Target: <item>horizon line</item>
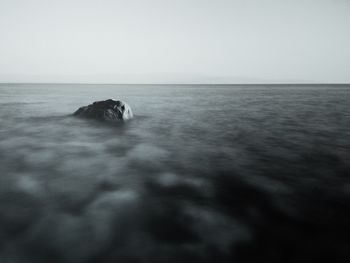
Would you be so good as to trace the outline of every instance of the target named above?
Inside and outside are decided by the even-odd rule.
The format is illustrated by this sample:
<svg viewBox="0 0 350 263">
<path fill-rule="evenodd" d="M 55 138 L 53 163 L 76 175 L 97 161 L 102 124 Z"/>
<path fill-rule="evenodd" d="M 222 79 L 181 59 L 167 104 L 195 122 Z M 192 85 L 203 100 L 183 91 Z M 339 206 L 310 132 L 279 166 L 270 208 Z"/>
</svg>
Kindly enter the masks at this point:
<svg viewBox="0 0 350 263">
<path fill-rule="evenodd" d="M 218 85 L 222 86 L 237 85 L 288 85 L 350 85 L 350 81 L 349 83 L 337 83 L 331 82 L 327 83 L 323 82 L 319 83 L 302 83 L 304 82 L 296 83 L 281 82 L 279 83 L 274 82 L 272 83 L 113 83 L 103 82 L 99 83 L 87 82 L 1 82 L 0 80 L 0 85 L 7 84 L 13 85 L 18 84 L 33 84 L 46 85 L 50 84 L 61 85 L 112 85 L 209 85 Z"/>
</svg>

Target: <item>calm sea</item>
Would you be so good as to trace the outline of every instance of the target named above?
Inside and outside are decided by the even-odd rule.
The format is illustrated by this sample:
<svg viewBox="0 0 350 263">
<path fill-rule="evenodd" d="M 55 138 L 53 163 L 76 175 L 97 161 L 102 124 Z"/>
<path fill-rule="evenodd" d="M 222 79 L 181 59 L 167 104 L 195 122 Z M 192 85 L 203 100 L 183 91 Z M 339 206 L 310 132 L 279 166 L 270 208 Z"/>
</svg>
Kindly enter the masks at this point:
<svg viewBox="0 0 350 263">
<path fill-rule="evenodd" d="M 177 262 L 313 262 L 329 258 L 329 262 L 350 261 L 350 86 L 262 85 L 243 86 L 197 85 L 102 85 L 0 84 L 0 263 L 43 262 Z M 113 124 L 75 118 L 71 114 L 81 106 L 109 98 L 124 100 L 132 107 L 135 118 L 129 122 Z"/>
</svg>

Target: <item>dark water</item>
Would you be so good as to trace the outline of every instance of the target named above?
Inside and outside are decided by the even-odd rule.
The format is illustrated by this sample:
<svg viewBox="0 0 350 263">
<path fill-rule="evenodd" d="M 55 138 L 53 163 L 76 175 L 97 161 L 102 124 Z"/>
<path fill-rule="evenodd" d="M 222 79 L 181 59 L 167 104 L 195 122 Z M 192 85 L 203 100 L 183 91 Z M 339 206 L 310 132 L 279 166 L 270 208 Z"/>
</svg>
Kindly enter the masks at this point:
<svg viewBox="0 0 350 263">
<path fill-rule="evenodd" d="M 332 262 L 350 261 L 350 86 L 158 86 L 78 85 L 2 85 L 0 87 L 0 263 L 39 262 L 283 262 L 315 262 L 322 259 Z M 70 116 L 77 108 L 95 101 L 110 98 L 122 99 L 130 104 L 136 118 L 128 123 L 109 124 L 79 119 Z"/>
</svg>

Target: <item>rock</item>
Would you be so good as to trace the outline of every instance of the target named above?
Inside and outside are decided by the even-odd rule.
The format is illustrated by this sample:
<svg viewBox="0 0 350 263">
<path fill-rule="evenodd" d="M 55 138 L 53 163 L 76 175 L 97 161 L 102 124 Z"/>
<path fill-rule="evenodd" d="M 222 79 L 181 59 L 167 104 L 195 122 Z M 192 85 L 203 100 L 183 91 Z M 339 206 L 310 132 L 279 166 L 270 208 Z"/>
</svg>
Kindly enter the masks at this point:
<svg viewBox="0 0 350 263">
<path fill-rule="evenodd" d="M 110 121 L 127 120 L 133 118 L 133 114 L 131 108 L 126 102 L 109 99 L 108 100 L 95 102 L 87 106 L 84 106 L 78 109 L 74 114 L 74 115 L 79 117 L 95 119 L 99 120 Z"/>
</svg>

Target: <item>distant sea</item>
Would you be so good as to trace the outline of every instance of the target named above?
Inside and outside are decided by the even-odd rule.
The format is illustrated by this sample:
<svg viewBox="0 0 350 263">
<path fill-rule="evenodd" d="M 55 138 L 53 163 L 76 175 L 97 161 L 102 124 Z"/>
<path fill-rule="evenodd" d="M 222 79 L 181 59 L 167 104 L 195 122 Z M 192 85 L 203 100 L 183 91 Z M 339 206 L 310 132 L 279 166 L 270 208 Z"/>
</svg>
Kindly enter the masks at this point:
<svg viewBox="0 0 350 263">
<path fill-rule="evenodd" d="M 220 262 L 317 262 L 324 259 L 330 262 L 350 262 L 350 85 L 116 85 L 0 84 L 0 263 L 72 262 L 76 263 L 109 262 Z M 129 122 L 111 124 L 72 117 L 72 113 L 80 107 L 110 97 L 128 102 L 136 117 Z"/>
</svg>

